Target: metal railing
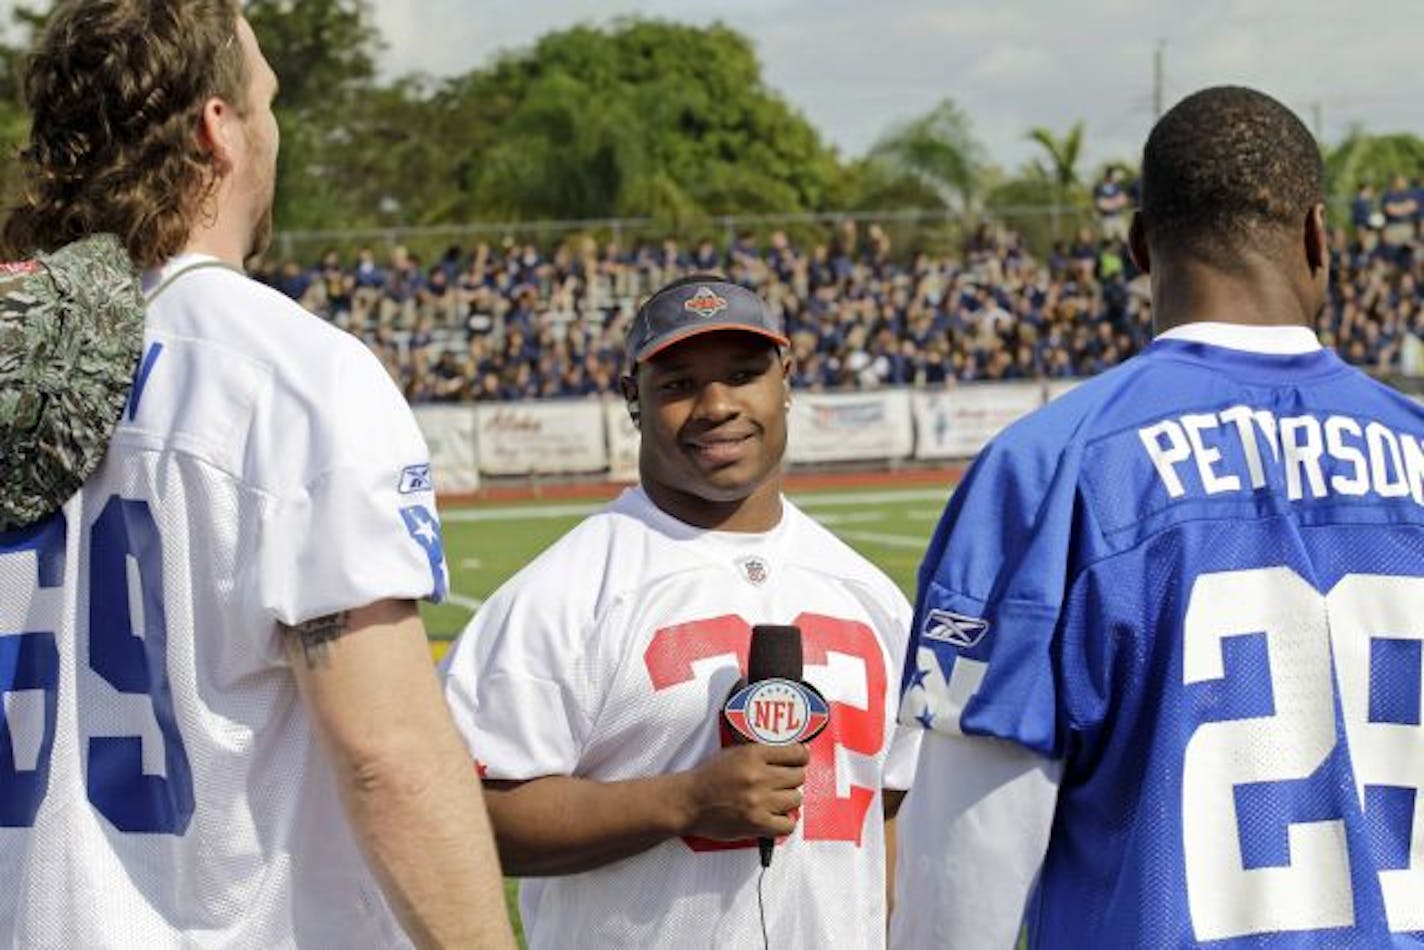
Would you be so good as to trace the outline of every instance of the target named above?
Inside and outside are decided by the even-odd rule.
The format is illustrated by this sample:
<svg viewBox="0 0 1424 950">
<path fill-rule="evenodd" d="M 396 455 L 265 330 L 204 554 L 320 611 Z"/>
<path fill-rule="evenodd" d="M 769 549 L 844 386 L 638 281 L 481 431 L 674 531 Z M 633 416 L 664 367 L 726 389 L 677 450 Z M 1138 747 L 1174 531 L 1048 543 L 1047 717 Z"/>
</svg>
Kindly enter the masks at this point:
<svg viewBox="0 0 1424 950">
<path fill-rule="evenodd" d="M 1004 206 L 998 208 L 970 211 L 916 208 L 880 211 L 867 210 L 700 216 L 676 223 L 649 216 L 610 218 L 487 221 L 423 226 L 397 225 L 344 229 L 284 230 L 274 235 L 274 244 L 283 258 L 291 258 L 299 247 L 318 245 L 356 246 L 365 244 L 389 246 L 408 242 L 515 235 L 522 237 L 544 237 L 585 233 L 607 235 L 621 243 L 627 235 L 686 237 L 719 233 L 727 245 L 743 232 L 804 226 L 824 226 L 842 223 L 897 225 L 949 224 L 969 229 L 986 222 L 1011 223 L 1019 219 L 1086 223 L 1094 219 L 1090 209 L 1077 205 Z"/>
</svg>

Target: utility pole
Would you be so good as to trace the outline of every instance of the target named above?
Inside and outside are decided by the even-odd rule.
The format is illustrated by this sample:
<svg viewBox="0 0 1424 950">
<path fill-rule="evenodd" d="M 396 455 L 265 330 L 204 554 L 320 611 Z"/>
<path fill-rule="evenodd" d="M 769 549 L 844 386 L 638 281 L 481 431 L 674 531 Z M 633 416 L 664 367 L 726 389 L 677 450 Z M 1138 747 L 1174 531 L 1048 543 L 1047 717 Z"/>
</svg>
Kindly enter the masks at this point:
<svg viewBox="0 0 1424 950">
<path fill-rule="evenodd" d="M 1160 119 L 1164 110 L 1164 74 L 1163 65 L 1166 40 L 1159 40 L 1155 49 L 1153 59 L 1153 105 L 1154 119 Z"/>
<path fill-rule="evenodd" d="M 1311 101 L 1311 109 L 1314 135 L 1317 140 L 1323 142 L 1323 127 L 1324 115 L 1323 102 L 1319 99 Z"/>
</svg>

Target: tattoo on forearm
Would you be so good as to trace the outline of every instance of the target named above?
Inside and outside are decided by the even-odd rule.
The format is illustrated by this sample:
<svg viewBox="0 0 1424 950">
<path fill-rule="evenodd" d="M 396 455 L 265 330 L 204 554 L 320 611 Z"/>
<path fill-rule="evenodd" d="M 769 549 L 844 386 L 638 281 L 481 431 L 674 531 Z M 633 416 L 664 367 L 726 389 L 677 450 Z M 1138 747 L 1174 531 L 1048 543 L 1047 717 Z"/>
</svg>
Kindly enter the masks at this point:
<svg viewBox="0 0 1424 950">
<path fill-rule="evenodd" d="M 330 643 L 345 635 L 349 630 L 349 613 L 345 611 L 313 619 L 293 626 L 279 624 L 282 633 L 300 645 L 308 669 L 316 669 L 330 664 Z"/>
</svg>

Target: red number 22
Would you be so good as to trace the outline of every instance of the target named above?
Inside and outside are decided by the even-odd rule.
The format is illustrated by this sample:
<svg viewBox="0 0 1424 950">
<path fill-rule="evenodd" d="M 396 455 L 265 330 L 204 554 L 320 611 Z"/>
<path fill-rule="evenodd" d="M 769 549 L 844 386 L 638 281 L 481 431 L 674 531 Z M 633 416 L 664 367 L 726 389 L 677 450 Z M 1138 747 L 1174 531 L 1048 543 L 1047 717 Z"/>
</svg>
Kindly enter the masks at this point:
<svg viewBox="0 0 1424 950">
<path fill-rule="evenodd" d="M 865 816 L 875 798 L 875 789 L 850 784 L 848 798 L 836 795 L 836 746 L 867 756 L 877 755 L 884 744 L 886 672 L 879 643 L 873 631 L 862 623 L 805 612 L 793 621 L 802 631 L 805 662 L 809 665 L 825 665 L 831 652 L 862 660 L 865 666 L 867 707 L 863 709 L 832 700 L 830 726 L 810 744 L 811 755 L 803 791 L 803 837 L 807 840 L 848 841 L 860 847 Z M 734 653 L 745 676 L 751 628 L 739 615 L 725 615 L 662 628 L 655 633 L 644 655 L 654 690 L 662 690 L 693 679 L 693 662 Z M 754 846 L 755 841 L 728 843 L 686 839 L 695 850 Z"/>
</svg>

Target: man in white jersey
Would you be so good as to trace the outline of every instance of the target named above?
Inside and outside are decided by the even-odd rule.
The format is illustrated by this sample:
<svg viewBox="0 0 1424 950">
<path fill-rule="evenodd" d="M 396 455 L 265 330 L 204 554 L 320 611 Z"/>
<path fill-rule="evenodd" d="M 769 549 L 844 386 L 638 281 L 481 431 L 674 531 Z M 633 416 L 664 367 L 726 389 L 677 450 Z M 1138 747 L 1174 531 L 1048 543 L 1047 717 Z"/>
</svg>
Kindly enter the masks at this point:
<svg viewBox="0 0 1424 950">
<path fill-rule="evenodd" d="M 32 459 L 0 492 L 0 682 L 6 718 L 0 731 L 0 942 L 19 946 L 391 947 L 412 939 L 424 946 L 507 946 L 511 940 L 479 785 L 439 693 L 415 599 L 441 596 L 447 585 L 425 445 L 396 389 L 364 347 L 238 271 L 269 236 L 278 134 L 271 108 L 277 82 L 235 0 L 78 0 L 56 8 L 24 77 L 33 120 L 23 196 L 3 231 L 8 252 L 38 258 L 10 269 L 6 311 L 25 317 L 0 334 L 0 437 L 7 460 Z M 114 284 L 113 299 L 145 302 L 124 279 L 129 257 L 141 269 L 147 312 L 133 323 L 81 306 L 96 273 Z"/>
<path fill-rule="evenodd" d="M 638 313 L 628 341 L 633 371 L 623 385 L 641 434 L 640 484 L 570 532 L 502 587 L 481 609 L 447 659 L 446 694 L 484 777 L 492 822 L 507 871 L 530 878 L 520 892 L 525 931 L 532 947 L 778 946 L 874 946 L 885 940 L 887 840 L 900 799 L 913 774 L 916 740 L 895 726 L 892 678 L 906 639 L 908 603 L 888 578 L 781 496 L 790 364 L 780 323 L 753 292 L 706 274 L 675 282 L 652 296 Z M 752 626 L 795 623 L 803 639 L 805 676 L 831 703 L 831 725 L 806 746 L 727 746 L 719 732 L 719 711 L 745 667 Z M 761 882 L 756 836 L 781 836 Z"/>
</svg>

